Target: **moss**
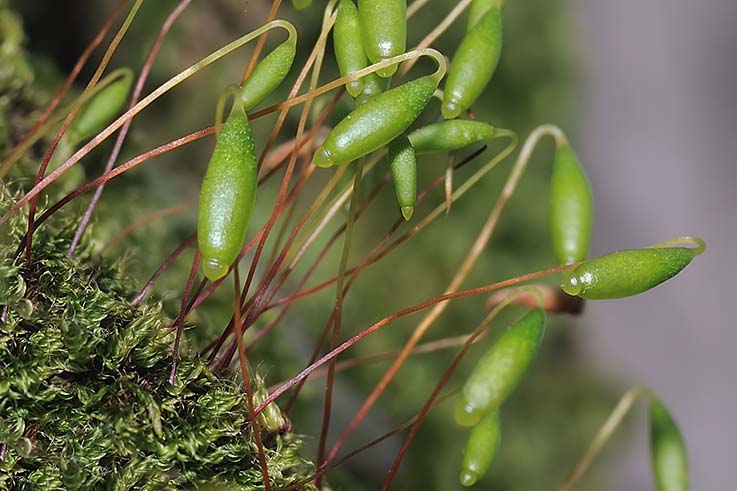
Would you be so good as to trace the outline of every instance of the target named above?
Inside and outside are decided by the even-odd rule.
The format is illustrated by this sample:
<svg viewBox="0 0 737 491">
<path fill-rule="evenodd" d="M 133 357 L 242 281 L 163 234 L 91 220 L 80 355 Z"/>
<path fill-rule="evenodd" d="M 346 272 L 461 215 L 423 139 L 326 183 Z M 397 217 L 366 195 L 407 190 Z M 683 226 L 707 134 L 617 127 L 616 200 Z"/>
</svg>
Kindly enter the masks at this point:
<svg viewBox="0 0 737 491">
<path fill-rule="evenodd" d="M 173 332 L 157 304 L 132 309 L 126 300 L 134 294 L 118 264 L 95 260 L 88 245 L 71 260 L 65 253 L 73 232 L 71 221 L 53 227 L 43 226 L 35 234 L 33 264 L 29 271 L 12 259 L 25 227 L 25 220 L 17 217 L 8 228 L 7 243 L 0 247 L 0 299 L 3 321 L 0 325 L 0 443 L 7 446 L 0 468 L 0 486 L 18 489 L 185 489 L 213 482 L 226 483 L 234 489 L 263 489 L 255 444 L 251 437 L 243 389 L 236 377 L 216 377 L 196 355 L 184 349 L 174 385 L 166 382 L 171 363 Z M 311 467 L 298 456 L 299 436 L 275 434 L 268 438 L 267 459 L 273 483 L 282 487 L 308 474 Z M 6 210 L 11 201 L 5 194 L 0 208 Z"/>
<path fill-rule="evenodd" d="M 106 261 L 94 256 L 87 236 L 73 259 L 65 257 L 76 225 L 73 215 L 54 220 L 35 231 L 32 266 L 26 270 L 14 254 L 27 226 L 22 212 L 0 228 L 0 488 L 25 490 L 98 489 L 193 489 L 209 485 L 220 489 L 249 490 L 264 489 L 255 443 L 252 438 L 242 384 L 235 375 L 217 376 L 185 345 L 174 384 L 167 383 L 172 355 L 173 332 L 160 304 L 143 305 L 135 309 L 128 306 L 135 289 L 124 272 L 125 260 Z M 37 83 L 28 54 L 22 48 L 24 34 L 18 17 L 0 0 L 0 154 L 3 158 L 33 124 L 50 94 Z M 269 473 L 274 486 L 283 487 L 309 475 L 314 468 L 297 454 L 302 442 L 297 434 L 264 434 Z M 0 186 L 0 210 L 6 211 L 13 203 L 12 192 L 21 192 L 41 157 L 48 135 L 15 166 L 9 188 Z"/>
</svg>

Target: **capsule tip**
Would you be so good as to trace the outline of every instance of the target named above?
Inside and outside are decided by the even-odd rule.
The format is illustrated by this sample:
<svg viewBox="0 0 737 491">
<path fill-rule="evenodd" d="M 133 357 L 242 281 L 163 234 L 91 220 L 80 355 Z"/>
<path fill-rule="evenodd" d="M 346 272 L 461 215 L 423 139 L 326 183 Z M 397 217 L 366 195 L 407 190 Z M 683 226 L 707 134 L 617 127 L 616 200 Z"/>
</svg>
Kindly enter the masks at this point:
<svg viewBox="0 0 737 491">
<path fill-rule="evenodd" d="M 292 0 L 293 7 L 297 10 L 302 10 L 306 9 L 311 6 L 312 2 L 312 0 Z"/>
<path fill-rule="evenodd" d="M 388 78 L 392 76 L 397 70 L 397 66 L 398 65 L 394 64 L 381 69 L 380 69 L 376 72 L 380 77 L 384 78 Z"/>
<path fill-rule="evenodd" d="M 469 487 L 474 485 L 478 481 L 478 477 L 475 473 L 465 470 L 460 472 L 460 483 L 465 487 Z"/>
<path fill-rule="evenodd" d="M 313 164 L 318 167 L 325 168 L 332 167 L 334 163 L 331 152 L 322 145 L 315 153 L 313 159 Z"/>
<path fill-rule="evenodd" d="M 223 263 L 219 260 L 214 258 L 206 258 L 203 262 L 202 269 L 205 276 L 211 281 L 216 281 L 222 278 L 227 274 L 228 270 L 228 266 Z"/>
<path fill-rule="evenodd" d="M 583 285 L 578 276 L 569 272 L 563 274 L 563 280 L 561 284 L 561 289 L 567 294 L 573 296 L 577 296 L 581 293 Z"/>
<path fill-rule="evenodd" d="M 346 83 L 346 90 L 352 97 L 356 98 L 361 95 L 364 85 L 363 81 L 360 79 L 356 80 Z"/>
<path fill-rule="evenodd" d="M 414 207 L 412 206 L 404 206 L 401 208 L 401 212 L 405 220 L 408 221 L 410 220 L 412 216 L 414 211 Z"/>
<path fill-rule="evenodd" d="M 445 100 L 441 108 L 441 113 L 445 119 L 454 119 L 460 116 L 461 110 L 460 106 L 452 100 Z"/>
<path fill-rule="evenodd" d="M 468 427 L 475 426 L 481 419 L 482 415 L 478 412 L 477 408 L 467 402 L 464 397 L 461 397 L 456 405 L 454 417 L 457 425 L 464 427 Z"/>
</svg>

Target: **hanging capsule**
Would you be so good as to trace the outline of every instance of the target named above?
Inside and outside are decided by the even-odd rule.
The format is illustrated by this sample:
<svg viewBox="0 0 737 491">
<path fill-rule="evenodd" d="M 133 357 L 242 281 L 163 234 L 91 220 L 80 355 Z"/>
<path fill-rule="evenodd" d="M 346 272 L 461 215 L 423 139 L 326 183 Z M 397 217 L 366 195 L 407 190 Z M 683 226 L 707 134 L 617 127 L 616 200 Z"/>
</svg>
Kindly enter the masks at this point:
<svg viewBox="0 0 737 491">
<path fill-rule="evenodd" d="M 549 228 L 553 250 L 558 261 L 563 265 L 571 264 L 585 260 L 588 254 L 593 216 L 593 203 L 591 190 L 589 182 L 575 153 L 568 144 L 561 144 L 556 150 L 551 181 L 549 208 Z"/>
<path fill-rule="evenodd" d="M 257 162 L 251 129 L 243 105 L 237 100 L 217 137 L 217 141 L 202 184 L 198 206 L 198 244 L 202 257 L 202 271 L 209 280 L 215 281 L 226 275 L 229 268 L 235 260 L 243 244 L 255 202 L 257 186 Z"/>
<path fill-rule="evenodd" d="M 444 89 L 444 98 L 441 111 L 445 119 L 454 119 L 473 105 L 486 87 L 491 79 L 498 63 L 502 47 L 502 10 L 496 7 L 489 9 L 462 41 L 453 58 L 448 71 L 448 76 Z"/>
<path fill-rule="evenodd" d="M 68 131 L 69 139 L 68 143 L 72 146 L 94 135 L 112 121 L 121 111 L 127 102 L 132 82 L 132 70 L 126 69 L 121 77 L 100 90 L 88 103 L 83 106 L 70 125 Z"/>
<path fill-rule="evenodd" d="M 473 0 L 470 5 L 468 15 L 466 33 L 470 32 L 487 11 L 493 8 L 503 9 L 504 5 L 504 0 Z"/>
<path fill-rule="evenodd" d="M 281 85 L 290 71 L 296 54 L 296 45 L 297 41 L 296 30 L 291 26 L 288 39 L 279 45 L 258 63 L 249 77 L 245 80 L 240 89 L 241 99 L 244 109 L 248 111 L 257 105 Z"/>
<path fill-rule="evenodd" d="M 567 274 L 561 287 L 566 293 L 589 300 L 614 299 L 636 295 L 651 289 L 676 275 L 688 265 L 694 257 L 703 251 L 703 246 L 697 249 L 686 247 L 654 247 L 619 251 L 586 261 Z"/>
<path fill-rule="evenodd" d="M 688 464 L 685 444 L 681 432 L 664 405 L 659 400 L 652 400 L 650 404 L 650 446 L 653 471 L 657 491 L 688 491 L 689 487 L 688 478 Z"/>
<path fill-rule="evenodd" d="M 353 0 L 340 0 L 333 30 L 333 39 L 335 55 L 341 77 L 347 76 L 368 66 L 368 59 L 362 42 L 360 22 L 358 10 Z M 346 89 L 353 98 L 358 97 L 363 89 L 363 78 L 346 83 Z"/>
<path fill-rule="evenodd" d="M 515 388 L 535 357 L 543 334 L 545 319 L 543 311 L 538 308 L 530 311 L 503 333 L 487 352 L 482 356 L 463 387 L 455 412 L 455 421 L 462 426 L 472 426 L 477 424 L 483 416 L 499 408 Z"/>
<path fill-rule="evenodd" d="M 387 144 L 403 133 L 420 115 L 428 103 L 439 82 L 437 74 L 433 74 L 405 83 L 380 94 L 357 107 L 348 116 L 338 123 L 328 135 L 323 144 L 315 153 L 313 163 L 320 168 L 346 164 Z"/>
<path fill-rule="evenodd" d="M 358 8 L 361 26 L 361 33 L 366 53 L 372 64 L 404 53 L 406 48 L 406 33 L 407 29 L 406 12 L 406 0 L 358 0 Z M 377 71 L 379 77 L 386 78 L 391 76 L 397 71 L 397 65 L 392 65 Z"/>
<path fill-rule="evenodd" d="M 406 136 L 400 136 L 388 145 L 388 154 L 395 191 L 396 198 L 403 216 L 405 220 L 409 221 L 413 214 L 416 198 L 417 176 L 417 166 L 414 148 Z"/>
<path fill-rule="evenodd" d="M 460 474 L 460 483 L 466 487 L 472 486 L 487 473 L 493 462 L 501 441 L 500 415 L 499 410 L 495 410 L 483 417 L 479 423 L 472 429 L 462 455 Z"/>
<path fill-rule="evenodd" d="M 491 139 L 496 131 L 495 127 L 484 122 L 472 120 L 445 120 L 422 127 L 410 133 L 408 137 L 416 153 L 420 153 L 457 150 L 479 142 Z"/>
</svg>

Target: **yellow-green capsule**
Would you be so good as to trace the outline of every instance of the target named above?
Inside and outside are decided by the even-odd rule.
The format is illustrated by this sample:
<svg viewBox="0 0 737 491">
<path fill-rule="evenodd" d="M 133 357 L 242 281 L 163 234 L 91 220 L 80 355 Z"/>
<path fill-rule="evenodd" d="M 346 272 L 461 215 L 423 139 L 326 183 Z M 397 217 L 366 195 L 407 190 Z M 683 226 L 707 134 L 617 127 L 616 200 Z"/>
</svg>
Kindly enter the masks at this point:
<svg viewBox="0 0 737 491">
<path fill-rule="evenodd" d="M 248 118 L 242 105 L 236 101 L 218 136 L 216 144 L 201 187 L 198 208 L 198 245 L 202 255 L 202 271 L 209 280 L 215 281 L 223 277 L 235 260 L 242 246 L 255 202 L 257 186 L 257 162 L 254 143 Z"/>
<path fill-rule="evenodd" d="M 473 105 L 486 87 L 492 77 L 498 63 L 502 47 L 502 13 L 501 9 L 494 7 L 489 9 L 462 41 L 455 54 L 448 70 L 448 75 L 444 90 L 444 98 L 441 112 L 446 119 L 454 119 Z"/>
<path fill-rule="evenodd" d="M 465 384 L 457 403 L 454 420 L 461 426 L 474 426 L 488 413 L 498 409 L 516 387 L 533 360 L 538 350 L 544 329 L 545 317 L 541 309 L 537 308 L 530 311 L 503 333 L 487 352 L 481 357 Z"/>
<path fill-rule="evenodd" d="M 471 31 L 488 10 L 492 8 L 497 8 L 501 10 L 504 6 L 504 0 L 473 0 L 469 8 L 467 24 L 467 33 Z"/>
<path fill-rule="evenodd" d="M 593 200 L 589 182 L 575 153 L 569 145 L 563 144 L 557 148 L 553 165 L 549 206 L 549 228 L 553 250 L 558 261 L 563 265 L 571 264 L 585 260 L 588 254 L 593 216 Z"/>
<path fill-rule="evenodd" d="M 653 471 L 657 491 L 688 491 L 689 487 L 688 478 L 688 464 L 685 444 L 681 432 L 664 405 L 659 400 L 652 400 L 650 404 L 650 446 Z"/>
<path fill-rule="evenodd" d="M 73 146 L 100 131 L 120 113 L 127 101 L 132 82 L 132 73 L 128 70 L 125 74 L 101 90 L 86 104 L 80 110 L 69 127 L 69 144 Z"/>
<path fill-rule="evenodd" d="M 258 63 L 249 77 L 243 84 L 241 88 L 241 100 L 245 110 L 248 111 L 257 105 L 280 86 L 290 71 L 296 54 L 296 36 L 290 34 L 289 38 L 278 46 Z"/>
<path fill-rule="evenodd" d="M 497 128 L 484 122 L 472 120 L 445 120 L 422 127 L 410 133 L 408 137 L 416 153 L 457 150 L 478 142 L 491 139 Z"/>
<path fill-rule="evenodd" d="M 364 46 L 369 60 L 373 63 L 405 53 L 407 24 L 406 17 L 406 0 L 358 0 L 358 7 L 361 24 L 361 32 Z M 392 65 L 377 71 L 378 75 L 384 78 L 392 76 L 397 71 L 397 65 Z"/>
<path fill-rule="evenodd" d="M 500 413 L 498 409 L 484 416 L 478 424 L 472 429 L 463 453 L 459 477 L 462 485 L 466 487 L 472 486 L 487 473 L 493 462 L 501 441 Z"/>
<path fill-rule="evenodd" d="M 428 103 L 439 82 L 437 75 L 428 75 L 398 86 L 378 95 L 357 107 L 345 118 L 336 125 L 326 138 L 323 144 L 314 154 L 313 163 L 320 168 L 346 164 L 387 144 L 403 133 L 420 115 Z"/>
<path fill-rule="evenodd" d="M 395 195 L 403 216 L 408 222 L 413 214 L 416 198 L 417 176 L 417 166 L 414 148 L 406 136 L 400 136 L 388 145 L 388 156 L 390 164 L 395 191 Z"/>
<path fill-rule="evenodd" d="M 568 294 L 591 300 L 624 298 L 644 292 L 673 277 L 688 265 L 698 252 L 694 249 L 685 247 L 654 247 L 640 249 L 622 250 L 586 261 L 565 276 L 564 281 L 561 287 Z"/>
<path fill-rule="evenodd" d="M 368 61 L 361 37 L 361 30 L 358 9 L 353 0 L 340 0 L 333 32 L 333 40 L 335 55 L 341 77 L 349 75 L 368 66 Z M 363 78 L 346 83 L 346 89 L 353 98 L 358 97 L 363 89 Z"/>
<path fill-rule="evenodd" d="M 291 427 L 291 423 L 287 417 L 281 411 L 276 402 L 272 402 L 263 409 L 257 416 L 257 420 L 261 429 L 273 434 L 282 434 L 288 431 Z M 258 406 L 268 398 L 269 392 L 263 380 L 258 374 L 254 374 L 255 380 L 254 379 L 253 402 L 254 406 Z"/>
</svg>

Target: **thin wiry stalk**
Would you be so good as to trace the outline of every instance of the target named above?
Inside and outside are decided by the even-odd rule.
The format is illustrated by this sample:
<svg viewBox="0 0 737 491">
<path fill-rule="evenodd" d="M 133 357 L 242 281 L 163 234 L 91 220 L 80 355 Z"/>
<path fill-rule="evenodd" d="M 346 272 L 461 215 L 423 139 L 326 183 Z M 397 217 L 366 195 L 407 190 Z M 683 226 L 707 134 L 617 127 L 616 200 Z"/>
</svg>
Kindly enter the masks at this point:
<svg viewBox="0 0 737 491">
<path fill-rule="evenodd" d="M 346 271 L 352 275 L 358 274 L 361 270 L 385 257 L 402 244 L 410 239 L 442 214 L 446 205 L 444 203 L 439 205 L 415 225 L 402 235 L 390 243 L 388 241 L 390 237 L 386 236 L 366 257 L 359 265 L 350 268 Z M 512 139 L 508 145 L 488 163 L 478 170 L 453 193 L 452 201 L 459 199 L 485 175 L 505 159 L 514 149 L 516 145 L 516 140 Z M 335 282 L 338 278 L 334 277 L 306 290 L 296 292 L 273 303 L 269 307 L 273 307 L 294 301 L 299 298 L 310 295 L 325 288 Z M 405 221 L 400 217 L 396 220 L 389 233 L 391 236 Z M 443 182 L 443 177 L 432 183 L 424 192 L 429 192 L 431 188 Z M 419 200 L 425 196 L 421 193 L 417 199 Z M 458 164 L 460 168 L 467 160 Z"/>
<path fill-rule="evenodd" d="M 39 131 L 66 95 L 87 61 L 94 51 L 102 42 L 109 31 L 115 19 L 119 16 L 128 0 L 120 0 L 115 8 L 98 32 L 95 37 L 88 45 L 78 59 L 64 83 L 36 122 L 28 132 L 22 137 L 18 143 L 9 153 L 7 157 L 0 165 L 0 178 L 2 178 L 13 164 L 36 140 L 40 136 Z"/>
<path fill-rule="evenodd" d="M 299 282 L 296 288 L 298 290 L 304 286 L 319 265 L 326 256 L 330 249 L 345 230 L 345 223 L 332 235 L 326 244 L 318 254 L 318 256 L 308 269 L 306 273 Z M 264 303 L 267 305 L 261 309 L 260 315 L 272 307 L 272 303 L 274 297 L 287 280 L 289 274 L 293 272 L 302 253 L 311 242 L 309 237 L 292 262 L 283 272 L 279 280 Z M 247 351 L 251 349 L 279 323 L 288 310 L 289 304 L 287 304 L 280 311 L 276 318 L 256 334 L 246 347 Z M 366 200 L 356 212 L 356 218 L 360 217 L 384 186 L 389 180 L 390 176 L 387 174 L 383 180 L 373 189 Z M 326 223 L 333 215 L 333 210 L 337 214 L 337 209 L 342 206 L 342 201 L 338 200 L 329 210 L 322 222 Z"/>
<path fill-rule="evenodd" d="M 242 341 L 242 333 L 240 329 L 240 282 L 237 266 L 233 271 L 234 284 L 233 305 L 235 320 L 236 337 L 238 341 L 239 362 L 246 392 L 246 396 L 251 428 L 257 446 L 259 459 L 265 491 L 270 491 L 270 483 L 265 453 L 259 424 L 254 411 L 253 389 L 251 383 L 250 375 L 246 355 Z"/>
<path fill-rule="evenodd" d="M 301 289 L 319 264 L 327 254 L 328 250 L 344 230 L 342 226 L 332 237 L 320 253 L 296 288 L 297 292 Z M 361 271 L 374 262 L 369 261 L 373 254 L 369 254 L 364 262 L 358 266 L 347 271 L 352 275 L 344 288 L 344 296 Z M 264 328 L 251 342 L 249 347 L 257 342 L 261 337 L 276 326 L 279 319 L 285 314 L 288 307 L 292 301 L 284 303 L 285 307 L 274 321 Z M 316 344 L 308 364 L 313 363 L 317 358 L 331 325 L 328 321 L 321 336 Z M 406 221 L 400 216 L 382 240 L 372 252 L 379 251 L 389 240 L 394 232 Z M 390 174 L 387 174 L 382 182 L 378 184 L 367 201 L 359 212 L 359 216 L 379 191 L 390 179 Z M 435 180 L 420 193 L 417 198 L 417 203 L 422 202 L 432 189 L 442 182 L 442 177 Z M 287 413 L 295 402 L 303 386 L 304 380 L 295 387 L 286 406 Z M 457 165 L 460 167 L 477 156 L 479 152 L 474 152 L 466 159 Z M 322 283 L 322 287 L 328 286 L 337 280 L 337 276 L 330 281 Z M 265 311 L 277 305 L 271 303 L 264 308 Z M 273 300 L 273 294 L 269 301 Z"/>
<path fill-rule="evenodd" d="M 60 166 L 36 184 L 7 211 L 0 219 L 0 224 L 6 223 L 18 210 L 34 199 L 47 187 L 70 168 L 77 163 L 122 126 L 126 122 L 137 115 L 164 94 L 201 70 L 249 42 L 263 32 L 273 28 L 282 27 L 288 24 L 281 21 L 275 21 L 240 37 L 212 53 L 179 73 L 160 86 L 110 124 L 75 153 Z M 251 119 L 270 113 L 268 109 L 260 112 L 259 116 L 254 115 Z"/>
<path fill-rule="evenodd" d="M 172 264 L 179 255 L 191 246 L 195 244 L 196 240 L 196 234 L 191 234 L 188 238 L 183 241 L 172 253 L 170 253 L 149 279 L 140 291 L 130 302 L 131 307 L 135 307 L 139 305 L 160 275 Z"/>
<path fill-rule="evenodd" d="M 403 423 L 373 440 L 360 446 L 330 463 L 327 463 L 320 467 L 312 476 L 278 489 L 277 491 L 285 491 L 296 488 L 313 481 L 317 478 L 336 468 L 354 457 L 409 428 L 416 420 L 419 415 L 416 415 Z M 434 407 L 446 401 L 455 395 L 454 391 L 435 399 Z"/>
<path fill-rule="evenodd" d="M 360 197 L 360 186 L 365 161 L 362 157 L 356 165 L 350 208 L 345 228 L 344 241 L 337 277 L 334 309 L 332 313 L 332 334 L 330 344 L 330 350 L 334 349 L 339 344 L 342 317 L 343 303 L 345 293 L 343 288 L 348 259 L 349 258 L 355 220 Z M 336 358 L 329 362 L 324 401 L 323 421 L 321 426 L 320 439 L 318 449 L 318 466 L 321 466 L 324 460 L 324 455 L 330 423 L 330 418 L 332 411 L 332 395 L 334 386 L 335 368 Z M 316 485 L 321 488 L 321 480 L 317 479 Z"/>
<path fill-rule="evenodd" d="M 560 491 L 569 491 L 578 480 L 585 472 L 591 464 L 593 460 L 598 454 L 611 437 L 623 420 L 640 397 L 653 398 L 653 393 L 649 388 L 638 386 L 629 390 L 624 394 L 602 426 L 584 455 L 565 479 L 559 487 Z"/>
<path fill-rule="evenodd" d="M 442 295 L 399 311 L 387 316 L 345 341 L 339 346 L 308 366 L 274 391 L 256 408 L 256 414 L 260 413 L 268 405 L 304 379 L 321 366 L 348 349 L 366 337 L 381 329 L 395 320 L 443 302 L 447 302 L 454 299 L 493 291 L 512 286 L 549 275 L 563 272 L 575 268 L 577 264 L 546 269 L 475 288 Z"/>
<path fill-rule="evenodd" d="M 323 189 L 308 211 L 306 212 L 289 237 L 285 246 L 285 251 L 289 247 L 299 229 L 330 192 L 340 179 L 345 168 L 337 172 Z M 272 267 L 258 291 L 257 294 L 261 293 L 271 280 L 277 269 L 283 260 L 284 252 L 280 256 Z M 215 361 L 215 356 L 228 335 L 232 332 L 232 320 L 223 332 L 216 346 L 211 355 L 211 361 Z M 245 308 L 250 309 L 253 304 L 256 300 L 255 294 L 246 304 Z M 251 322 L 250 318 L 246 319 L 246 327 L 250 326 Z M 241 301 L 245 301 L 245 291 Z M 312 165 L 310 168 L 315 169 Z M 228 365 L 224 363 L 222 366 Z"/>
<path fill-rule="evenodd" d="M 104 55 L 90 81 L 82 92 L 82 97 L 89 91 L 93 89 L 102 76 L 118 46 L 127 32 L 138 12 L 142 4 L 143 0 L 136 0 L 123 23 L 108 47 Z M 34 182 L 34 187 L 38 185 L 44 177 L 49 163 L 61 139 L 79 110 L 78 108 L 69 113 L 64 122 L 52 141 L 50 146 L 43 158 Z M 30 199 L 28 218 L 28 222 L 26 238 L 26 263 L 29 268 L 32 260 L 32 239 L 35 226 L 34 222 L 38 198 L 37 196 Z"/>
<path fill-rule="evenodd" d="M 79 196 L 94 189 L 98 186 L 109 181 L 114 178 L 161 154 L 182 146 L 214 133 L 214 128 L 210 127 L 205 129 L 195 132 L 163 145 L 144 153 L 113 169 L 109 172 L 98 178 L 79 187 L 68 194 L 48 208 L 36 221 L 36 225 L 40 225 L 56 212 Z M 20 251 L 27 241 L 27 233 L 21 242 Z M 12 210 L 5 215 L 9 218 L 12 214 Z M 0 219 L 0 224 L 3 224 L 2 219 Z M 47 178 L 54 174 L 53 172 Z"/>
<path fill-rule="evenodd" d="M 176 376 L 176 372 L 179 359 L 179 352 L 181 340 L 184 328 L 184 321 L 185 317 L 183 314 L 193 286 L 200 264 L 201 256 L 199 250 L 196 250 L 194 256 L 181 302 L 180 313 L 175 321 L 173 326 L 176 330 L 176 335 L 172 352 L 172 357 L 171 368 L 169 376 L 169 383 L 174 384 Z"/>
<path fill-rule="evenodd" d="M 128 108 L 132 108 L 138 101 L 153 64 L 163 42 L 175 21 L 193 0 L 182 0 L 172 11 L 163 24 L 145 61 L 135 86 Z M 72 256 L 83 234 L 87 227 L 97 203 L 101 197 L 104 188 L 104 184 L 97 188 L 77 228 L 67 253 L 68 258 Z M 109 172 L 115 164 L 132 123 L 130 118 L 124 125 L 119 132 L 103 173 Z"/>
<path fill-rule="evenodd" d="M 392 350 L 343 360 L 336 363 L 336 373 L 342 372 L 355 368 L 391 360 L 395 358 L 400 352 L 399 350 Z M 443 338 L 418 345 L 412 352 L 412 356 L 433 353 L 443 350 L 462 346 L 468 340 L 471 335 L 461 335 Z M 310 374 L 304 381 L 305 383 L 317 379 L 323 378 L 327 376 L 328 370 L 323 367 Z M 473 340 L 475 344 L 485 336 L 485 332 Z M 273 390 L 286 381 L 282 381 L 268 388 Z"/>
</svg>

